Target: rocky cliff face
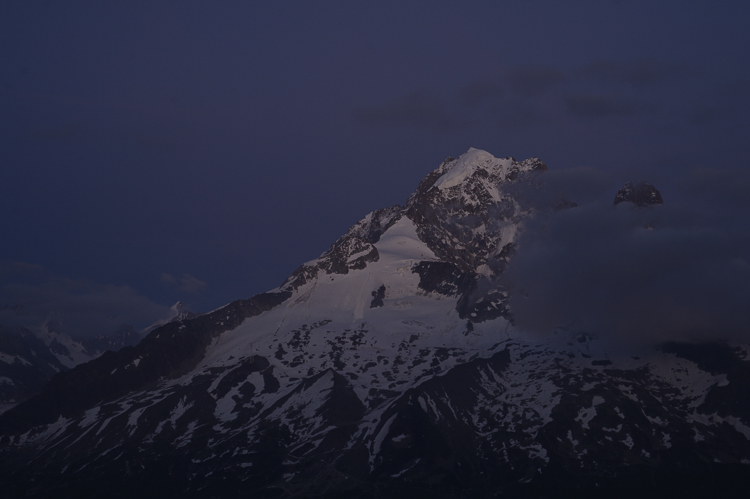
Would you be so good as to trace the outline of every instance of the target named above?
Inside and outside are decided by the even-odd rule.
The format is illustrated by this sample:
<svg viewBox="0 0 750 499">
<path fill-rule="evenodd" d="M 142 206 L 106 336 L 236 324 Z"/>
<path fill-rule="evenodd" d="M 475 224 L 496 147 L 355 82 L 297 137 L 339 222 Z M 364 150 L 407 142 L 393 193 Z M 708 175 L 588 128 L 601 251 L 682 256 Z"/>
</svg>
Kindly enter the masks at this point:
<svg viewBox="0 0 750 499">
<path fill-rule="evenodd" d="M 484 151 L 471 150 L 456 160 L 448 159 L 424 179 L 405 205 L 376 211 L 361 220 L 319 258 L 303 265 L 276 290 L 228 305 L 212 313 L 159 326 L 140 343 L 57 375 L 40 395 L 0 416 L 3 482 L 10 484 L 1 494 L 67 497 L 100 494 L 128 497 L 138 494 L 196 497 L 421 497 L 600 497 L 604 495 L 669 497 L 731 493 L 734 487 L 746 487 L 750 460 L 750 370 L 746 345 L 669 345 L 635 354 L 617 351 L 591 333 L 560 329 L 541 339 L 514 328 L 505 290 L 496 282 L 514 253 L 516 237 L 535 209 L 519 205 L 513 187 L 544 174 L 545 165 L 537 160 L 496 159 Z"/>
</svg>

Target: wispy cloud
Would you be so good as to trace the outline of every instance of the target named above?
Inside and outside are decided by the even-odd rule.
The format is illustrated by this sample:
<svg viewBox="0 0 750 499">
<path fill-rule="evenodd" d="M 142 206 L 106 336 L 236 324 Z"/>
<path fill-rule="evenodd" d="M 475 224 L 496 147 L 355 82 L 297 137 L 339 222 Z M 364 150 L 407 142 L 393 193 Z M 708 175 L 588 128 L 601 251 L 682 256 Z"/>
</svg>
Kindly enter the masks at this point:
<svg viewBox="0 0 750 499">
<path fill-rule="evenodd" d="M 643 58 L 638 60 L 628 61 L 614 61 L 598 60 L 584 67 L 581 72 L 585 75 L 607 83 L 614 82 L 625 83 L 639 89 L 672 81 L 685 79 L 690 76 L 690 70 L 687 65 L 680 63 L 675 63 L 652 58 Z"/>
<path fill-rule="evenodd" d="M 470 81 L 441 94 L 427 88 L 408 93 L 381 104 L 362 108 L 355 113 L 357 121 L 370 125 L 394 125 L 445 131 L 483 127 L 495 127 L 503 129 L 519 128 L 536 123 L 572 119 L 603 119 L 649 112 L 659 109 L 658 100 L 641 91 L 665 82 L 684 80 L 690 76 L 689 67 L 652 58 L 624 62 L 610 61 L 596 61 L 581 68 L 564 71 L 555 67 L 526 65 L 511 67 L 499 74 Z"/>
<path fill-rule="evenodd" d="M 567 79 L 566 74 L 555 68 L 535 66 L 518 66 L 510 70 L 503 78 L 514 92 L 526 97 L 537 97 L 549 91 L 556 85 L 563 82 Z"/>
<path fill-rule="evenodd" d="M 58 275 L 39 266 L 21 262 L 0 262 L 0 307 L 0 322 L 24 325 L 35 324 L 47 319 L 54 319 L 61 330 L 73 336 L 87 336 L 112 333 L 124 323 L 140 328 L 169 316 L 169 308 L 152 301 L 128 286 L 105 284 L 83 279 L 72 279 Z"/>
<path fill-rule="evenodd" d="M 443 130 L 453 130 L 463 128 L 468 124 L 458 116 L 457 109 L 448 102 L 427 89 L 420 89 L 381 105 L 365 108 L 356 112 L 356 118 L 361 122 L 369 124 L 394 124 L 414 126 L 422 128 L 433 128 Z"/>
<path fill-rule="evenodd" d="M 181 291 L 189 293 L 197 293 L 203 290 L 207 287 L 207 283 L 196 278 L 188 273 L 184 273 L 179 279 L 168 273 L 162 273 L 159 277 L 159 281 L 164 284 L 174 287 Z"/>
<path fill-rule="evenodd" d="M 572 95 L 565 95 L 562 99 L 569 113 L 577 117 L 592 118 L 599 118 L 620 115 L 631 115 L 643 111 L 649 110 L 652 107 L 642 102 L 629 101 L 615 95 L 589 94 L 576 94 Z"/>
</svg>

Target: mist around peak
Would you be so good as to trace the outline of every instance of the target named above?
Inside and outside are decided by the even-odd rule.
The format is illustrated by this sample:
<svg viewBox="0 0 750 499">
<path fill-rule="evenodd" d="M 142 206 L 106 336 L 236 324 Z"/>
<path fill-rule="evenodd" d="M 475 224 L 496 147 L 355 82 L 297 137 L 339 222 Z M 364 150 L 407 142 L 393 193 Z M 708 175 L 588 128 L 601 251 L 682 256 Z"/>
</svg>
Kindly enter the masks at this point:
<svg viewBox="0 0 750 499">
<path fill-rule="evenodd" d="M 569 171 L 549 172 L 535 185 L 525 187 L 528 200 L 534 199 L 538 213 L 524 226 L 517 244 L 518 250 L 500 280 L 511 292 L 510 308 L 516 325 L 523 330 L 540 335 L 549 334 L 559 328 L 592 333 L 622 345 L 658 344 L 669 341 L 750 340 L 750 315 L 746 306 L 750 298 L 750 205 L 745 196 L 749 176 L 744 172 L 692 170 L 664 189 L 664 204 L 640 209 L 628 202 L 612 205 L 615 181 L 596 169 L 578 169 Z M 571 202 L 556 210 L 561 199 Z"/>
</svg>

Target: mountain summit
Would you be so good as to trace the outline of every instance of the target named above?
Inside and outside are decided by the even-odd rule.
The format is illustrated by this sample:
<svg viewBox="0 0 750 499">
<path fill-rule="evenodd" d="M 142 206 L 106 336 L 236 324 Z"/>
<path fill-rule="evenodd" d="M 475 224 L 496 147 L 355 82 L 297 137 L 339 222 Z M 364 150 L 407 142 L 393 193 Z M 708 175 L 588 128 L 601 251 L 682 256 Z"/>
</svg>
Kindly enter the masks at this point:
<svg viewBox="0 0 750 499">
<path fill-rule="evenodd" d="M 750 459 L 749 371 L 745 346 L 669 344 L 634 355 L 613 351 L 592 332 L 560 329 L 544 337 L 528 334 L 513 325 L 508 293 L 498 280 L 517 251 L 517 238 L 536 211 L 518 199 L 518 187 L 538 181 L 548 168 L 539 159 L 501 159 L 472 148 L 458 159 L 449 158 L 425 177 L 404 205 L 377 210 L 365 216 L 318 258 L 302 265 L 278 288 L 200 316 L 169 322 L 153 330 L 139 343 L 56 375 L 42 393 L 0 416 L 3 478 L 8 494 L 65 497 L 101 494 L 127 498 L 137 494 L 194 497 L 498 497 L 641 495 L 727 494 L 736 486 L 746 486 Z"/>
</svg>

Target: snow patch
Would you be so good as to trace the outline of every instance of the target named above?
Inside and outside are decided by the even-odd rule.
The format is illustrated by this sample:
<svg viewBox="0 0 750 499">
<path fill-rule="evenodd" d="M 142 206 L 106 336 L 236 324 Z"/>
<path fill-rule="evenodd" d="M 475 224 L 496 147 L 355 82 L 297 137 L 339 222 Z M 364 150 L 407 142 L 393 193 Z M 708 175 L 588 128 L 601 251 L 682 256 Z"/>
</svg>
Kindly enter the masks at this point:
<svg viewBox="0 0 750 499">
<path fill-rule="evenodd" d="M 32 365 L 27 360 L 19 356 L 12 356 L 2 352 L 0 352 L 0 361 L 1 361 L 7 364 L 13 364 L 17 362 L 26 365 Z"/>
<path fill-rule="evenodd" d="M 100 410 L 100 406 L 98 406 L 93 408 L 86 411 L 83 418 L 80 420 L 79 425 L 80 428 L 84 428 L 95 422 L 98 414 Z"/>
<path fill-rule="evenodd" d="M 580 409 L 578 415 L 575 420 L 579 422 L 584 429 L 590 429 L 589 422 L 596 416 L 597 412 L 595 408 L 596 406 L 601 404 L 605 401 L 603 397 L 599 396 L 594 396 L 592 400 L 592 406 L 588 408 L 584 408 Z"/>
<path fill-rule="evenodd" d="M 477 167 L 484 165 L 489 165 L 498 160 L 493 156 L 485 151 L 473 148 L 470 148 L 467 152 L 458 158 L 450 169 L 435 182 L 434 186 L 441 190 L 453 187 L 459 185 L 476 171 Z M 509 163 L 511 161 L 505 160 Z"/>
</svg>

